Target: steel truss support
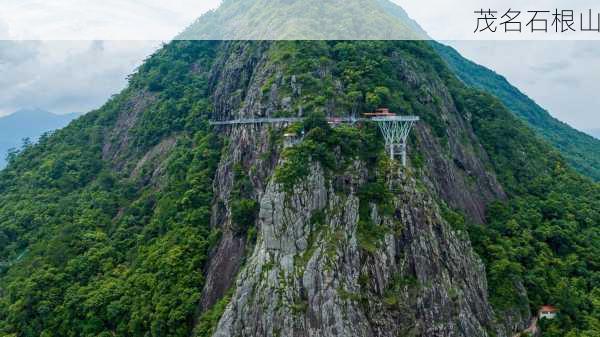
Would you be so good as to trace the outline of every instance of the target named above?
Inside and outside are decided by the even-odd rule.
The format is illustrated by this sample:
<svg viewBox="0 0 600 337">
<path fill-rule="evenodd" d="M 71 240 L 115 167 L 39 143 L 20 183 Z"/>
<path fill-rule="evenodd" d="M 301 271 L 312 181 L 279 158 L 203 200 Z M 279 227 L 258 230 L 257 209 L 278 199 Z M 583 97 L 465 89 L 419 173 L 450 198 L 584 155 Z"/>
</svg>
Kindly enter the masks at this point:
<svg viewBox="0 0 600 337">
<path fill-rule="evenodd" d="M 418 117 L 397 116 L 399 117 L 392 117 L 372 118 L 377 123 L 384 137 L 386 145 L 386 150 L 389 151 L 390 157 L 394 161 L 396 154 L 400 154 L 401 158 L 401 162 L 404 167 L 407 163 L 407 138 L 413 126 L 419 119 Z"/>
</svg>

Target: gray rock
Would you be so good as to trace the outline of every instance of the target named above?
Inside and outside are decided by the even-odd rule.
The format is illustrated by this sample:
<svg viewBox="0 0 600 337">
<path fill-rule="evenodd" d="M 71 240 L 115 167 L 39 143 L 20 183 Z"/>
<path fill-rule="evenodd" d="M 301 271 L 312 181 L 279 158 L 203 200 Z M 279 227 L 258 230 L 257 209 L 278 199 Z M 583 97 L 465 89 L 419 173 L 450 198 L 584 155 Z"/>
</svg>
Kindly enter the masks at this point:
<svg viewBox="0 0 600 337">
<path fill-rule="evenodd" d="M 484 269 L 467 242 L 458 238 L 441 218 L 439 209 L 432 196 L 418 189 L 414 178 L 402 175 L 389 177 L 390 183 L 401 188 L 394 199 L 395 215 L 383 215 L 374 204 L 371 217 L 374 223 L 390 230 L 375 252 L 369 253 L 360 247 L 358 237 L 358 197 L 354 193 L 344 196 L 335 193 L 319 168 L 315 166 L 311 175 L 291 194 L 284 193 L 279 185 L 271 181 L 262 197 L 259 224 L 260 234 L 254 251 L 239 275 L 234 295 L 213 336 L 395 336 L 402 335 L 425 336 L 489 336 L 488 330 L 505 337 L 505 332 L 494 324 L 492 310 L 487 301 L 487 288 Z M 321 210 L 325 216 L 324 224 L 311 223 L 311 215 Z M 401 288 L 392 293 L 388 290 L 399 284 Z"/>
</svg>

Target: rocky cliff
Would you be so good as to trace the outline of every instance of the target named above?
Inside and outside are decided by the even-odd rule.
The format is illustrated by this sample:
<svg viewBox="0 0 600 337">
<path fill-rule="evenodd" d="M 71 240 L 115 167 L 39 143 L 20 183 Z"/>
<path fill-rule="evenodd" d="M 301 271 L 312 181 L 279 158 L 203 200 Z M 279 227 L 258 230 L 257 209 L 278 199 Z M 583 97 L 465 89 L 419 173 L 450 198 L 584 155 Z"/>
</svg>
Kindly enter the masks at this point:
<svg viewBox="0 0 600 337">
<path fill-rule="evenodd" d="M 398 335 L 431 336 L 471 336 L 506 335 L 505 329 L 495 322 L 494 313 L 487 300 L 487 288 L 483 266 L 472 250 L 464 233 L 456 232 L 443 217 L 441 207 L 459 210 L 474 222 L 484 222 L 486 203 L 506 197 L 490 168 L 487 157 L 471 128 L 468 113 L 459 113 L 442 78 L 421 73 L 413 57 L 395 57 L 394 72 L 388 75 L 418 93 L 414 98 L 423 108 L 433 110 L 445 125 L 441 136 L 426 122 L 420 123 L 413 134 L 410 149 L 413 159 L 409 168 L 392 167 L 380 177 L 390 193 L 386 214 L 374 203 L 368 203 L 367 219 L 361 219 L 359 191 L 378 174 L 363 161 L 355 160 L 342 172 L 332 173 L 315 163 L 303 183 L 286 192 L 272 174 L 286 159 L 282 156 L 283 144 L 272 138 L 286 126 L 272 125 L 224 127 L 218 130 L 230 141 L 218 170 L 215 186 L 216 198 L 212 224 L 223 229 L 223 236 L 207 269 L 207 281 L 203 292 L 202 309 L 208 309 L 230 289 L 232 298 L 215 331 L 215 336 L 394 336 Z M 305 73 L 295 73 L 267 56 L 281 48 L 277 44 L 262 43 L 260 47 L 236 43 L 225 47 L 233 52 L 212 70 L 215 96 L 213 118 L 222 119 L 268 116 L 281 110 L 296 116 L 306 113 L 299 103 L 314 93 L 300 90 Z M 257 240 L 253 245 L 236 232 L 232 223 L 230 201 L 236 178 L 235 165 L 242 166 L 252 184 L 251 197 L 258 201 L 259 210 L 256 222 Z M 361 240 L 358 228 L 362 220 L 385 234 Z M 311 69 L 316 76 L 333 76 L 331 69 Z M 342 79 L 332 78 L 340 84 L 336 90 L 344 91 Z M 332 57 L 331 53 L 325 49 L 322 56 Z M 328 102 L 335 112 L 335 102 Z"/>
</svg>

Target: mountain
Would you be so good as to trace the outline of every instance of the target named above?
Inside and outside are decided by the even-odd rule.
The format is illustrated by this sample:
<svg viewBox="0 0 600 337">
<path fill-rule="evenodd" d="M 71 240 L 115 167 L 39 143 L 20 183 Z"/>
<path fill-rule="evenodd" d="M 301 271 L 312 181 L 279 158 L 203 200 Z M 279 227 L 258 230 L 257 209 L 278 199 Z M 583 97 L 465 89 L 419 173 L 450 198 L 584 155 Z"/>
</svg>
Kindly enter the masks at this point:
<svg viewBox="0 0 600 337">
<path fill-rule="evenodd" d="M 7 116 L 0 117 L 0 168 L 4 167 L 5 163 L 4 159 L 8 153 L 9 149 L 17 149 L 21 147 L 23 139 L 28 138 L 34 142 L 44 133 L 58 129 L 67 125 L 71 121 L 80 115 L 75 113 L 70 114 L 58 115 L 39 109 L 24 109 Z"/>
<path fill-rule="evenodd" d="M 403 40 L 424 39 L 427 35 L 416 22 L 409 18 L 402 8 L 387 0 L 330 0 L 326 1 L 312 0 L 224 0 L 217 10 L 207 12 L 176 38 L 180 40 L 364 40 L 381 40 L 386 39 Z"/>
<path fill-rule="evenodd" d="M 188 40 L 379 40 L 429 40 L 427 33 L 399 6 L 387 0 L 354 0 L 350 1 L 334 0 L 325 1 L 315 0 L 306 1 L 288 0 L 229 0 L 222 3 L 218 10 L 206 13 L 180 35 L 177 39 Z M 468 85 L 478 88 L 498 97 L 512 112 L 525 121 L 545 139 L 558 149 L 575 169 L 597 181 L 600 180 L 600 141 L 554 118 L 546 111 L 512 85 L 503 77 L 488 69 L 466 59 L 452 48 L 436 42 L 432 42 L 435 50 L 441 55 L 458 77 Z"/>
<path fill-rule="evenodd" d="M 590 130 L 587 130 L 586 133 L 598 139 L 600 139 L 600 129 L 594 129 Z"/>
<path fill-rule="evenodd" d="M 560 308 L 559 319 L 539 323 L 545 336 L 598 335 L 600 260 L 600 186 L 573 170 L 563 157 L 492 95 L 463 84 L 427 41 L 172 41 L 148 59 L 130 79 L 129 87 L 102 106 L 20 152 L 0 174 L 0 336 L 499 336 L 512 336 L 526 328 L 540 305 L 551 304 Z M 377 125 L 369 122 L 332 126 L 327 118 L 374 110 L 379 106 L 421 117 L 409 139 L 409 159 L 406 168 L 389 158 Z M 273 117 L 304 117 L 295 123 L 212 126 L 210 120 Z M 304 135 L 291 143 L 286 134 Z"/>
<path fill-rule="evenodd" d="M 600 181 L 600 140 L 594 138 L 587 134 L 577 130 L 554 118 L 545 110 L 513 86 L 502 76 L 463 57 L 456 51 L 450 47 L 437 43 L 433 43 L 434 47 L 458 76 L 466 84 L 488 92 L 499 98 L 512 112 L 525 121 L 545 139 L 558 149 L 565 158 L 575 169 L 597 181 Z"/>
</svg>

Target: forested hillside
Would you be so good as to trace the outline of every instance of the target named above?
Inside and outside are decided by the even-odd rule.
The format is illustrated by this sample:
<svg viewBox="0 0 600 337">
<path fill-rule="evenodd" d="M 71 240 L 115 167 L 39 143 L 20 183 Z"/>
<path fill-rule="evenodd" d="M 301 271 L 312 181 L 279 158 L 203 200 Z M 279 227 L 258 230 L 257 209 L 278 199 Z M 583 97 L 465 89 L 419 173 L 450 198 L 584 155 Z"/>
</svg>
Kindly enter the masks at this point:
<svg viewBox="0 0 600 337">
<path fill-rule="evenodd" d="M 600 185 L 574 172 L 555 150 L 538 140 L 535 134 L 509 117 L 507 108 L 499 108 L 499 103 L 485 94 L 480 94 L 472 102 L 488 101 L 487 107 L 478 110 L 479 117 L 474 119 L 478 134 L 491 158 L 505 188 L 510 191 L 509 201 L 493 203 L 488 207 L 487 224 L 478 225 L 463 221 L 460 217 L 456 221 L 466 229 L 476 250 L 486 263 L 491 300 L 495 308 L 501 312 L 511 312 L 519 303 L 528 304 L 532 310 L 546 304 L 554 305 L 561 309 L 558 321 L 542 321 L 542 336 L 596 336 L 600 330 L 599 280 L 600 228 Z M 526 297 L 522 291 L 521 286 L 525 287 Z"/>
<path fill-rule="evenodd" d="M 210 228 L 208 216 L 212 200 L 212 179 L 220 154 L 220 141 L 206 125 L 207 81 L 205 74 L 190 71 L 190 65 L 210 66 L 215 51 L 210 43 L 178 43 L 169 46 L 152 57 L 131 80 L 130 87 L 99 110 L 92 112 L 51 136 L 40 139 L 39 144 L 23 149 L 0 174 L 0 258 L 2 262 L 0 288 L 0 335 L 31 336 L 187 336 L 202 286 L 202 266 L 208 256 L 208 250 L 218 238 L 218 232 Z M 157 164 L 154 172 L 147 169 Z"/>
<path fill-rule="evenodd" d="M 499 98 L 503 103 L 507 107 L 536 131 L 547 141 L 558 149 L 567 160 L 571 166 L 581 173 L 590 177 L 597 181 L 600 181 L 600 140 L 581 132 L 554 118 L 545 110 L 509 83 L 505 78 L 486 68 L 467 60 L 452 48 L 433 41 L 434 47 L 457 75 L 466 84 L 485 91 Z"/>
<path fill-rule="evenodd" d="M 515 317 L 527 318 L 542 304 L 553 304 L 562 310 L 557 321 L 543 322 L 544 336 L 597 336 L 600 331 L 600 187 L 572 170 L 567 162 L 495 98 L 462 84 L 427 42 L 396 41 L 328 42 L 241 42 L 175 41 L 156 53 L 131 77 L 130 87 L 102 107 L 14 156 L 0 178 L 0 336 L 208 336 L 253 326 L 258 330 L 265 319 L 288 332 L 282 313 L 299 323 L 320 312 L 319 294 L 300 290 L 333 287 L 318 275 L 322 272 L 339 281 L 339 288 L 329 294 L 333 308 L 346 307 L 356 319 L 335 321 L 345 329 L 380 329 L 383 335 L 447 336 L 510 335 L 527 323 Z M 423 118 L 410 140 L 410 166 L 401 172 L 385 159 L 379 133 L 373 127 L 347 126 L 332 130 L 320 115 L 367 111 L 381 105 Z M 231 131 L 211 128 L 206 121 L 244 116 L 300 115 L 312 117 L 302 126 L 307 136 L 297 145 L 283 149 L 281 128 L 244 128 Z M 330 201 L 301 221 L 273 227 L 283 216 L 275 207 L 299 184 L 307 184 L 297 198 L 316 203 L 326 193 Z M 469 239 L 485 263 L 493 316 L 487 300 L 485 281 L 468 244 Z M 297 256 L 276 258 L 300 231 L 307 236 L 296 244 Z M 307 324 L 328 336 L 338 336 L 328 319 Z M 256 305 L 237 308 L 251 299 L 244 295 L 249 284 L 257 284 Z M 305 205 L 289 198 L 291 204 L 281 203 L 283 215 Z M 246 309 L 261 315 L 261 320 L 245 320 L 240 316 Z M 278 305 L 261 307 L 262 295 Z M 433 308 L 442 309 L 441 316 L 430 322 Z M 487 203 L 486 217 L 481 219 L 479 203 Z M 293 227 L 308 220 L 311 230 Z M 277 284 L 272 294 L 261 284 Z M 366 327 L 362 322 L 379 317 L 373 324 Z M 399 254 L 380 259 L 395 248 Z M 338 224 L 357 224 L 342 231 Z M 280 268 L 293 265 L 291 275 Z M 462 193 L 479 197 L 468 201 Z"/>
</svg>

